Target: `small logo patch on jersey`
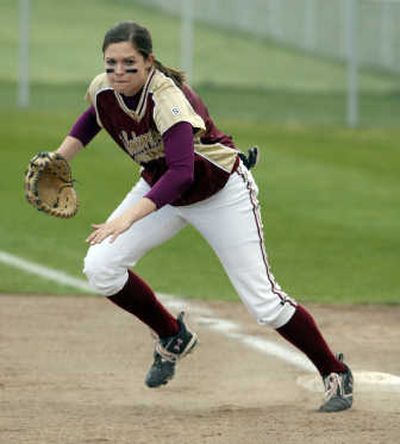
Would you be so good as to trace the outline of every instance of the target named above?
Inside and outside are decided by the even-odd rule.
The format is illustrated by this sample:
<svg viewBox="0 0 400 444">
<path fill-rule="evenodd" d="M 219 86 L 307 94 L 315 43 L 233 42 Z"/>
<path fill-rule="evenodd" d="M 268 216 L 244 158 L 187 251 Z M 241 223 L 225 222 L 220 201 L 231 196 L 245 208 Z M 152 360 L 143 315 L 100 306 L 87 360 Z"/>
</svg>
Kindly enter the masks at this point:
<svg viewBox="0 0 400 444">
<path fill-rule="evenodd" d="M 178 116 L 181 112 L 179 107 L 177 106 L 175 106 L 171 108 L 171 111 L 173 115 Z"/>
</svg>

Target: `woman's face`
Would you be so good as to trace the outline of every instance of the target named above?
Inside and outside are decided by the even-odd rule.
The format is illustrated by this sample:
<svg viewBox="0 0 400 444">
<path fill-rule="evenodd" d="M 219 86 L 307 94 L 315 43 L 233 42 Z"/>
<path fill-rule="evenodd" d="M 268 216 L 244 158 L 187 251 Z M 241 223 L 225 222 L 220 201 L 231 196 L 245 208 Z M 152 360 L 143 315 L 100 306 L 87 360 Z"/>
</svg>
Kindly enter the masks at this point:
<svg viewBox="0 0 400 444">
<path fill-rule="evenodd" d="M 146 60 L 134 47 L 131 42 L 111 43 L 104 52 L 104 59 L 105 67 L 110 85 L 114 90 L 127 96 L 131 96 L 139 92 L 146 82 L 150 69 L 154 61 L 154 56 L 151 54 Z"/>
</svg>

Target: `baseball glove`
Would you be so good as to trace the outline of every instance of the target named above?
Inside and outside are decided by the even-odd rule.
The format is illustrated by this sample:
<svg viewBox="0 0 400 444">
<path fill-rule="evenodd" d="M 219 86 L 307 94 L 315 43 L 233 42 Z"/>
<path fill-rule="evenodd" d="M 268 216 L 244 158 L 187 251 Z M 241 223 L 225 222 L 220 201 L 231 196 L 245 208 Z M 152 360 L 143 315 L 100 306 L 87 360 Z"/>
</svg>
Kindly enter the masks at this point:
<svg viewBox="0 0 400 444">
<path fill-rule="evenodd" d="M 67 160 L 62 156 L 55 152 L 40 152 L 31 159 L 25 174 L 24 186 L 25 190 L 25 196 L 29 203 L 39 210 L 56 217 L 67 218 L 73 217 L 78 212 L 78 199 L 73 184 L 72 174 L 70 166 Z"/>
</svg>

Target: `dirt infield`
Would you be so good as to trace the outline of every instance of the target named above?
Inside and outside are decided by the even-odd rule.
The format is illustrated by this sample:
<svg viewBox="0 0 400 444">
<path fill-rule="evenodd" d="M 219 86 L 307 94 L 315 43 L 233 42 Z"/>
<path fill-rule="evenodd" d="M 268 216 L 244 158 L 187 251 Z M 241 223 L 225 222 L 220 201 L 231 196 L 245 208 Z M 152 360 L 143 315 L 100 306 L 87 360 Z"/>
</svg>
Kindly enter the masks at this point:
<svg viewBox="0 0 400 444">
<path fill-rule="evenodd" d="M 400 443 L 400 389 L 356 383 L 355 405 L 351 411 L 334 414 L 323 414 L 316 412 L 323 394 L 308 390 L 295 381 L 308 374 L 276 358 L 263 355 L 221 335 L 189 317 L 189 323 L 199 334 L 201 343 L 196 352 L 180 363 L 176 379 L 163 388 L 150 390 L 144 386 L 143 379 L 151 360 L 152 342 L 149 332 L 130 316 L 100 298 L 20 296 L 0 295 L 0 444 L 103 443 L 175 443 L 375 443 Z M 400 307 L 341 307 L 333 308 L 310 305 L 311 310 L 334 348 L 345 352 L 356 375 L 366 371 L 377 371 L 400 375 Z M 262 336 L 283 344 L 275 333 L 255 324 L 240 303 L 203 303 L 204 307 L 210 308 L 220 317 L 239 322 L 247 334 Z"/>
</svg>

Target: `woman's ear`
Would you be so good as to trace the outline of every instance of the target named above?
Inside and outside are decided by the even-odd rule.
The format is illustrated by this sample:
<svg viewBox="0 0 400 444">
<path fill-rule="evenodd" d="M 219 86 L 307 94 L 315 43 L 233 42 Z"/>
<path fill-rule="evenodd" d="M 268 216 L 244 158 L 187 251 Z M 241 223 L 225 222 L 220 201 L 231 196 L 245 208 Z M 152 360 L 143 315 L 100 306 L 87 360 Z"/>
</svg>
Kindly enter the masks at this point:
<svg viewBox="0 0 400 444">
<path fill-rule="evenodd" d="M 154 64 L 155 60 L 155 56 L 152 52 L 151 55 L 150 53 L 146 60 L 146 68 L 150 69 Z"/>
</svg>

